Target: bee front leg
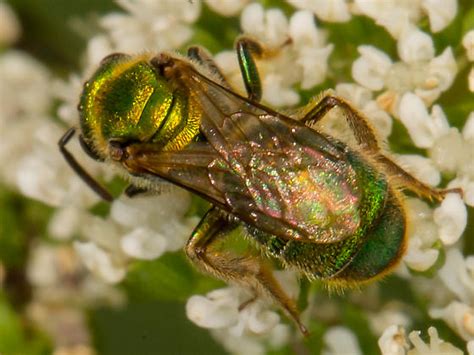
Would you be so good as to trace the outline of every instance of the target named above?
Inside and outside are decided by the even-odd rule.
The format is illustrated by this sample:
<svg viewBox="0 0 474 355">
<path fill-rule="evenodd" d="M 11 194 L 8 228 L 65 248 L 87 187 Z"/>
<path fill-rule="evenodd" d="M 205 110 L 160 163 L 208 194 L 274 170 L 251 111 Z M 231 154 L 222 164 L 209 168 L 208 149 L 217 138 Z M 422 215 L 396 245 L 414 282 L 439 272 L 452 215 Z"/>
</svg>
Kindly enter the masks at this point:
<svg viewBox="0 0 474 355">
<path fill-rule="evenodd" d="M 269 296 L 286 311 L 290 318 L 294 320 L 303 334 L 307 336 L 308 332 L 299 319 L 299 315 L 295 303 L 286 294 L 272 274 L 271 270 L 257 257 L 248 255 L 240 256 L 235 253 L 213 249 L 213 244 L 230 235 L 230 233 L 240 226 L 240 222 L 229 218 L 228 214 L 217 208 L 213 207 L 208 211 L 194 231 L 187 243 L 185 250 L 187 255 L 194 264 L 202 270 L 224 281 L 249 288 L 257 294 L 263 293 Z"/>
</svg>

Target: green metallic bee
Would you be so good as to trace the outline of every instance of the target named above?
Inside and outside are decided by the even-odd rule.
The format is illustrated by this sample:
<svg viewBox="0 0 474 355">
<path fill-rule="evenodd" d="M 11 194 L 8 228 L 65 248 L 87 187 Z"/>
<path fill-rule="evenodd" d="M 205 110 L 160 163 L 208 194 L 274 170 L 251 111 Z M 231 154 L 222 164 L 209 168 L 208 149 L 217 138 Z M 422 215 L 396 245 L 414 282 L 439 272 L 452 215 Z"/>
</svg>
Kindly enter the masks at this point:
<svg viewBox="0 0 474 355">
<path fill-rule="evenodd" d="M 90 80 L 85 83 L 79 106 L 81 133 L 79 137 L 83 149 L 94 159 L 115 164 L 125 171 L 132 182 L 128 195 L 153 189 L 164 180 L 188 190 L 209 201 L 213 205 L 193 232 L 185 248 L 186 254 L 196 266 L 222 280 L 250 288 L 257 295 L 267 295 L 283 308 L 305 334 L 295 303 L 286 294 L 273 276 L 266 257 L 275 257 L 285 266 L 299 270 L 310 278 L 324 280 L 329 286 L 341 287 L 358 285 L 385 275 L 399 262 L 406 248 L 406 215 L 400 190 L 405 188 L 427 198 L 441 201 L 446 193 L 461 191 L 433 189 L 407 173 L 382 152 L 376 135 L 364 116 L 342 99 L 327 93 L 300 110 L 296 117 L 289 117 L 260 104 L 261 88 L 255 58 L 265 55 L 263 47 L 252 39 L 242 38 L 235 45 L 248 98 L 234 92 L 208 54 L 196 46 L 188 51 L 189 59 L 170 54 L 129 56 L 124 54 L 114 54 L 106 57 Z M 354 134 L 358 146 L 352 147 L 318 130 L 318 124 L 333 107 L 338 107 Z M 263 253 L 258 256 L 218 250 L 214 246 L 237 230 L 247 239 L 255 241 Z M 105 200 L 113 199 L 77 162 L 65 146 L 75 132 L 72 128 L 60 139 L 59 146 L 69 164 Z"/>
</svg>

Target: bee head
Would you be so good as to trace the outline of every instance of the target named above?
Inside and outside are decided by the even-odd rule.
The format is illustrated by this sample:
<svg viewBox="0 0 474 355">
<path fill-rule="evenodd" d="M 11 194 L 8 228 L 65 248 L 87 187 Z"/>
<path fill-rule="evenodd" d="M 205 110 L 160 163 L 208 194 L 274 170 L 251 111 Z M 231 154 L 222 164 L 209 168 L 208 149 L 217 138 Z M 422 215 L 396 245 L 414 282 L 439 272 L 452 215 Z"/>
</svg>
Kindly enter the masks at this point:
<svg viewBox="0 0 474 355">
<path fill-rule="evenodd" d="M 120 142 L 125 145 L 130 142 L 148 142 L 158 128 L 166 110 L 172 100 L 172 94 L 166 82 L 150 63 L 150 55 L 131 56 L 119 53 L 115 53 L 104 58 L 96 72 L 92 76 L 84 85 L 78 108 L 80 113 L 80 123 L 82 134 L 83 148 L 95 158 L 102 160 L 109 158 L 112 150 L 111 142 Z"/>
</svg>

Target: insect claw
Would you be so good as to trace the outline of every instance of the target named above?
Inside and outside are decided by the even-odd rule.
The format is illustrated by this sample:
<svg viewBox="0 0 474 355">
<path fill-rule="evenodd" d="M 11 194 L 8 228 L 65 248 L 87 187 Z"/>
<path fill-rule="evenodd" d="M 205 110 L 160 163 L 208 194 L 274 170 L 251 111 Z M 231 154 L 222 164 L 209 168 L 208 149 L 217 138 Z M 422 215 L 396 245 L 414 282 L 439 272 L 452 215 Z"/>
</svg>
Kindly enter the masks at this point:
<svg viewBox="0 0 474 355">
<path fill-rule="evenodd" d="M 305 337 L 309 337 L 311 335 L 307 328 L 298 320 L 297 324 L 300 331 L 303 335 Z"/>
</svg>

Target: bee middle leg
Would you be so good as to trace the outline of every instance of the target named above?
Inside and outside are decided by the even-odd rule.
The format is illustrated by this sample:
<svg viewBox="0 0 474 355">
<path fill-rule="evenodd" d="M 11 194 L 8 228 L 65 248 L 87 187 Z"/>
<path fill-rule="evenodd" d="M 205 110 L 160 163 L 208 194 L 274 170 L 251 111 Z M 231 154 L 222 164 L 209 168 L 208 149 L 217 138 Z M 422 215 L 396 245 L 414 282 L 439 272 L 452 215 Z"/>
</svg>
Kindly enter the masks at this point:
<svg viewBox="0 0 474 355">
<path fill-rule="evenodd" d="M 230 220 L 227 214 L 214 206 L 208 211 L 194 231 L 187 243 L 185 250 L 187 255 L 194 264 L 202 270 L 224 281 L 231 283 L 238 284 L 251 289 L 257 294 L 265 293 L 285 310 L 290 317 L 294 320 L 303 334 L 308 334 L 306 329 L 299 319 L 299 314 L 295 304 L 286 294 L 272 274 L 271 270 L 257 257 L 248 255 L 240 256 L 233 252 L 217 251 L 213 246 L 217 242 L 230 235 L 240 224 L 240 222 Z"/>
<path fill-rule="evenodd" d="M 249 99 L 256 102 L 260 102 L 262 97 L 262 86 L 258 70 L 255 59 L 267 58 L 276 56 L 281 48 L 270 49 L 265 47 L 258 41 L 252 38 L 245 36 L 241 36 L 236 42 L 235 46 L 239 65 L 242 77 L 247 93 Z M 291 39 L 289 39 L 280 46 L 283 47 L 291 43 Z"/>
<path fill-rule="evenodd" d="M 442 201 L 447 193 L 453 192 L 462 194 L 462 189 L 440 189 L 434 188 L 422 182 L 402 168 L 390 158 L 382 153 L 378 139 L 373 129 L 365 116 L 346 101 L 343 99 L 330 94 L 325 94 L 315 105 L 301 120 L 303 123 L 315 123 L 321 120 L 329 111 L 335 107 L 340 108 L 359 145 L 371 155 L 388 175 L 398 184 L 419 195 L 432 200 Z"/>
</svg>

